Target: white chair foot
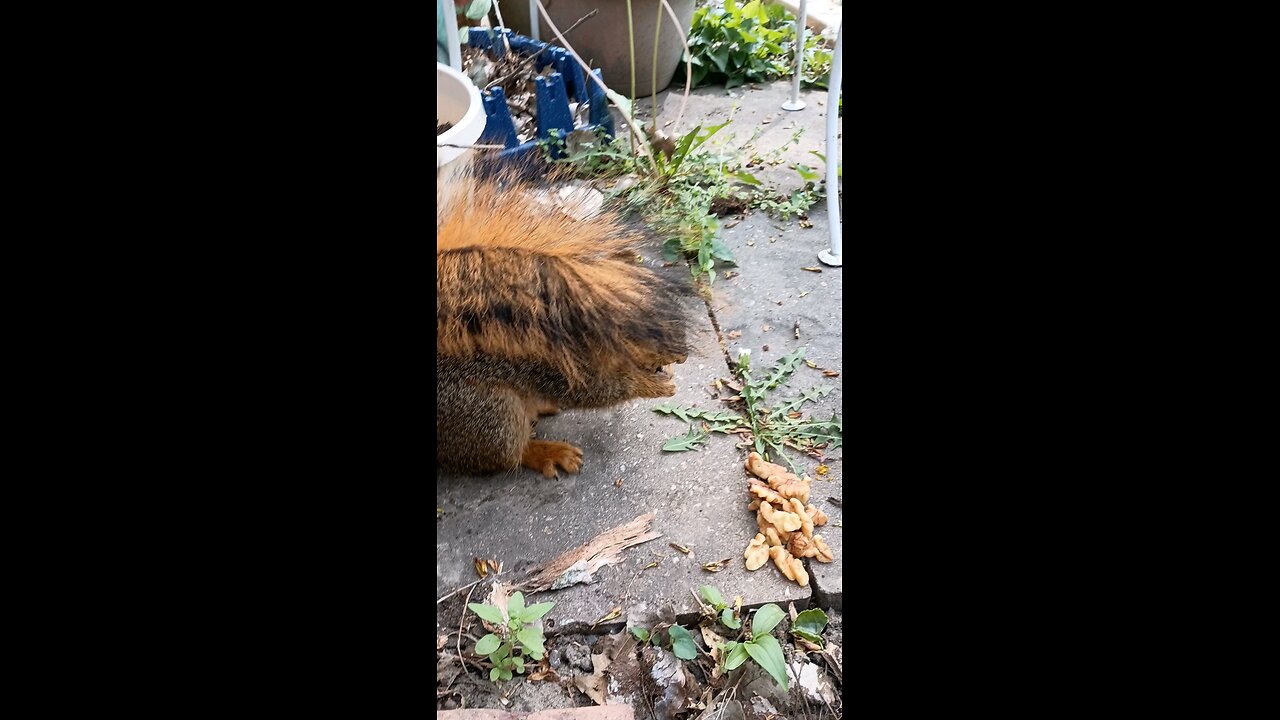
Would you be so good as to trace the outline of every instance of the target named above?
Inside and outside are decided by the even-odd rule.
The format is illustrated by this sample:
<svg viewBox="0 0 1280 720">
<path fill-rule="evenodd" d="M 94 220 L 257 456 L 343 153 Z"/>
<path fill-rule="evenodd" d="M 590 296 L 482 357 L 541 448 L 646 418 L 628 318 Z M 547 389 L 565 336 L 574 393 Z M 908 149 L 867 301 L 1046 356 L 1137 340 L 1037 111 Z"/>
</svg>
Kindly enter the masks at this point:
<svg viewBox="0 0 1280 720">
<path fill-rule="evenodd" d="M 807 103 L 803 100 L 797 100 L 793 102 L 789 100 L 782 104 L 782 109 L 789 111 L 798 111 L 804 109 Z"/>
<path fill-rule="evenodd" d="M 837 267 L 842 267 L 842 255 L 835 255 L 828 249 L 819 252 L 818 257 L 823 264 L 830 266 Z"/>
</svg>

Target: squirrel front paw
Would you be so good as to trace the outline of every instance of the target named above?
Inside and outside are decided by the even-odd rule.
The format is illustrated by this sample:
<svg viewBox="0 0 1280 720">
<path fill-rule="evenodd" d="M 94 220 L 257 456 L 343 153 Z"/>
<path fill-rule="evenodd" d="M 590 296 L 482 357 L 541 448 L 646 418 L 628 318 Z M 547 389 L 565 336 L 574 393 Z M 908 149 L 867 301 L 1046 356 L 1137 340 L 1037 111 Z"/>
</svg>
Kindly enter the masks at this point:
<svg viewBox="0 0 1280 720">
<path fill-rule="evenodd" d="M 583 453 L 579 448 L 564 442 L 536 440 L 531 440 L 525 448 L 522 455 L 521 462 L 524 466 L 540 472 L 547 478 L 557 477 L 557 468 L 572 473 L 576 473 L 582 465 Z"/>
</svg>

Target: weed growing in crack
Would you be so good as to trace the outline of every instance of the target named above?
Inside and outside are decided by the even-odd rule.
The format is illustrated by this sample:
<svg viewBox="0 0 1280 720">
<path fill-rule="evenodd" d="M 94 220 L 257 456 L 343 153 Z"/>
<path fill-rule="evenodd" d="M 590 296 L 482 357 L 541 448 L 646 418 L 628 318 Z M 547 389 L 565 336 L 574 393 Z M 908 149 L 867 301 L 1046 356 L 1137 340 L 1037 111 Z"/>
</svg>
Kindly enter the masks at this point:
<svg viewBox="0 0 1280 720">
<path fill-rule="evenodd" d="M 554 607 L 554 602 L 539 603 L 525 608 L 523 594 L 515 591 L 509 598 L 505 614 L 498 608 L 487 604 L 469 603 L 467 607 L 483 620 L 496 627 L 497 633 L 489 633 L 482 637 L 475 646 L 476 655 L 486 655 L 492 665 L 490 672 L 490 681 L 509 680 L 513 677 L 513 672 L 524 674 L 526 659 L 541 660 L 545 653 L 543 629 L 535 623 Z"/>
<path fill-rule="evenodd" d="M 775 401 L 768 397 L 769 393 L 788 379 L 798 368 L 807 349 L 802 347 L 782 358 L 772 366 L 766 377 L 756 377 L 750 372 L 750 353 L 741 353 L 734 373 L 741 379 L 741 388 L 730 386 L 740 394 L 734 400 L 744 407 L 744 412 L 721 410 L 711 411 L 665 403 L 652 408 L 656 412 L 672 415 L 689 424 L 687 434 L 670 439 L 662 447 L 663 451 L 676 452 L 698 449 L 699 444 L 706 441 L 710 433 L 735 434 L 742 436 L 768 461 L 771 455 L 782 459 L 793 473 L 801 475 L 801 471 L 783 450 L 784 446 L 805 453 L 838 448 L 842 445 L 842 422 L 835 413 L 826 421 L 807 417 L 800 411 L 806 402 L 815 402 L 832 391 L 834 386 L 820 385 L 803 390 L 798 397 Z"/>
</svg>

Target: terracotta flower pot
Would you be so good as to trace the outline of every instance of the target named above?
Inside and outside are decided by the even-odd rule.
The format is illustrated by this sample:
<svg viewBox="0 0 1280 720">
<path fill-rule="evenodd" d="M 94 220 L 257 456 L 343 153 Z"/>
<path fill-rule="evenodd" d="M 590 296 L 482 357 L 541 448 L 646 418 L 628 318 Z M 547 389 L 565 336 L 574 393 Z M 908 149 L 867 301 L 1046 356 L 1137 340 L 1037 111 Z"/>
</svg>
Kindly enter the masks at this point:
<svg viewBox="0 0 1280 720">
<path fill-rule="evenodd" d="M 613 90 L 625 96 L 631 94 L 631 71 L 626 0 L 542 0 L 556 26 L 563 32 L 579 19 L 594 10 L 600 11 L 565 37 L 585 62 L 594 67 L 602 67 L 604 82 Z M 654 40 L 660 5 L 659 0 L 632 0 L 632 20 L 636 58 L 635 77 L 635 97 L 647 97 L 671 85 L 683 51 L 681 40 L 688 37 L 696 0 L 667 0 L 682 24 L 676 29 L 666 11 L 662 10 L 662 24 L 658 40 L 657 87 L 653 83 Z M 499 0 L 503 18 L 510 28 L 524 35 L 530 34 L 529 0 Z M 560 43 L 540 16 L 540 40 L 556 44 Z"/>
</svg>

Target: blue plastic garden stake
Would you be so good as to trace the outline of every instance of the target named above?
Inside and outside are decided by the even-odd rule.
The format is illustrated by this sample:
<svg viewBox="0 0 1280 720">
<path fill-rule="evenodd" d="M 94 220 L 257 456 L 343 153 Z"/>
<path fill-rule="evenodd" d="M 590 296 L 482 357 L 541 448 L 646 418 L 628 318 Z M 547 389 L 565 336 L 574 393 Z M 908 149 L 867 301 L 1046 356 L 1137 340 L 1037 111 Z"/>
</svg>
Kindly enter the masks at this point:
<svg viewBox="0 0 1280 720">
<path fill-rule="evenodd" d="M 608 108 L 608 100 L 600 85 L 593 81 L 587 81 L 586 87 L 589 98 L 589 123 L 602 127 L 608 137 L 612 138 L 614 134 L 613 120 Z M 596 69 L 591 73 L 603 83 L 602 69 Z"/>
<path fill-rule="evenodd" d="M 494 30 L 494 36 L 490 38 L 490 28 L 479 28 L 471 27 L 469 31 L 468 43 L 476 48 L 490 52 L 495 59 L 501 59 L 505 53 L 505 46 L 497 32 L 505 32 L 510 39 L 510 30 Z"/>
<path fill-rule="evenodd" d="M 500 142 L 507 148 L 515 147 L 518 143 L 515 127 L 507 106 L 504 91 L 500 86 L 496 86 L 482 94 L 483 107 L 486 115 L 486 126 L 478 141 L 479 144 L 496 144 Z"/>
<path fill-rule="evenodd" d="M 554 68 L 565 77 L 567 94 L 578 103 L 586 102 L 589 98 L 584 83 L 584 77 L 580 66 L 569 52 L 559 47 L 551 51 L 554 55 Z"/>
<path fill-rule="evenodd" d="M 564 139 L 573 129 L 573 122 L 568 103 L 563 76 L 553 72 L 549 76 L 536 78 L 536 95 L 538 112 L 537 121 L 539 139 L 547 140 L 552 138 L 551 130 L 557 130 L 559 138 Z M 559 158 L 563 156 L 562 148 L 551 147 L 552 158 Z"/>
</svg>

